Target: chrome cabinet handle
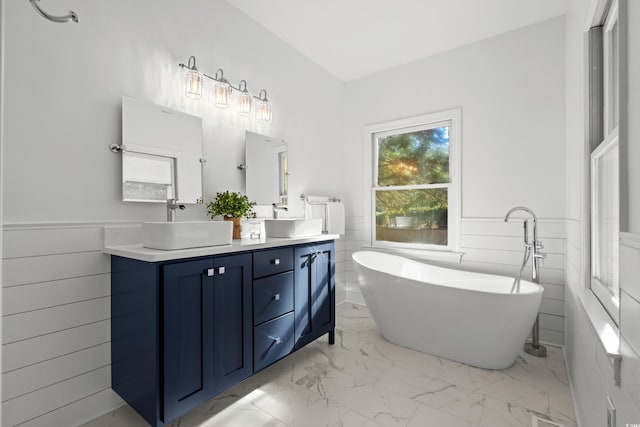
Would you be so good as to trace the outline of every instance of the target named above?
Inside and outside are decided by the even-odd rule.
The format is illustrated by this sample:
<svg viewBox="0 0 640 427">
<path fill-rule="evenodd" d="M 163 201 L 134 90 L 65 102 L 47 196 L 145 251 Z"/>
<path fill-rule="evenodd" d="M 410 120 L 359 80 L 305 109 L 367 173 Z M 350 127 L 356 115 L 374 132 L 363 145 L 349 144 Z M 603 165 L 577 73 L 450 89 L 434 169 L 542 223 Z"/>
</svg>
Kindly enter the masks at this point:
<svg viewBox="0 0 640 427">
<path fill-rule="evenodd" d="M 218 274 L 225 274 L 225 267 L 219 267 L 218 270 Z"/>
<path fill-rule="evenodd" d="M 273 259 L 271 262 L 273 265 L 279 265 L 280 263 L 280 259 L 278 258 Z"/>
<path fill-rule="evenodd" d="M 280 337 L 267 336 L 269 337 L 269 338 L 273 340 L 276 345 L 282 344 L 280 343 L 282 342 Z"/>
<path fill-rule="evenodd" d="M 280 299 L 280 294 L 278 293 L 276 293 L 273 298 L 275 301 L 279 301 Z"/>
<path fill-rule="evenodd" d="M 205 273 L 207 277 L 211 277 L 214 276 L 214 269 L 212 268 L 205 270 Z"/>
</svg>

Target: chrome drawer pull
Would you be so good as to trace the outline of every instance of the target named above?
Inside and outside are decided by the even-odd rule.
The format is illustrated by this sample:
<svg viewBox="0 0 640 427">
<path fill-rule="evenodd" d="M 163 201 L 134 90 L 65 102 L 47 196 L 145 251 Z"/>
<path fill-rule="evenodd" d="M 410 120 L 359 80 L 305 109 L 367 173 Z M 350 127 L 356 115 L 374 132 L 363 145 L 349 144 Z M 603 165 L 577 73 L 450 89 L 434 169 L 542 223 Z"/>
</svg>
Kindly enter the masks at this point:
<svg viewBox="0 0 640 427">
<path fill-rule="evenodd" d="M 214 269 L 212 268 L 208 269 L 207 268 L 205 275 L 206 273 L 206 276 L 210 277 L 214 276 Z"/>
<path fill-rule="evenodd" d="M 274 259 L 272 261 L 273 266 L 274 265 L 279 265 L 280 263 L 280 259 L 278 258 Z"/>
<path fill-rule="evenodd" d="M 280 343 L 282 342 L 280 337 L 267 336 L 269 337 L 269 338 L 273 340 L 276 345 L 282 344 Z"/>
<path fill-rule="evenodd" d="M 275 301 L 279 301 L 280 299 L 280 294 L 278 293 L 276 294 L 275 294 L 273 298 Z"/>
<path fill-rule="evenodd" d="M 218 270 L 218 274 L 224 274 L 225 272 L 225 267 L 219 267 Z"/>
</svg>

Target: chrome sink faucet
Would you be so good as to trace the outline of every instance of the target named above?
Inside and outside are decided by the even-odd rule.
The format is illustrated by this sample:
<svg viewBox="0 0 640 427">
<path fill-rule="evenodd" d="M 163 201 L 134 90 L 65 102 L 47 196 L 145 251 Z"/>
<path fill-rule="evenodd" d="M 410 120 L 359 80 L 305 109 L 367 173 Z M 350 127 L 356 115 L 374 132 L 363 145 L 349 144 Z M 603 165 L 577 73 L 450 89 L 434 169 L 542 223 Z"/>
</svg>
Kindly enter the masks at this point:
<svg viewBox="0 0 640 427">
<path fill-rule="evenodd" d="M 279 211 L 283 211 L 288 212 L 288 208 L 285 204 L 279 203 L 274 203 L 272 204 L 273 214 L 273 219 L 278 219 L 279 215 Z"/>
<path fill-rule="evenodd" d="M 525 252 L 522 264 L 519 272 L 515 277 L 513 286 L 511 292 L 519 292 L 520 284 L 520 277 L 528 260 L 530 255 L 532 259 L 532 282 L 539 284 L 540 280 L 539 276 L 540 272 L 540 260 L 546 258 L 546 254 L 539 251 L 544 248 L 540 240 L 538 240 L 537 225 L 537 217 L 533 211 L 527 207 L 517 206 L 508 211 L 504 219 L 506 223 L 512 214 L 518 211 L 525 211 L 530 217 L 523 222 L 524 232 L 524 242 Z M 537 316 L 532 329 L 532 342 L 527 342 L 524 349 L 526 353 L 539 357 L 546 357 L 547 352 L 545 346 L 539 344 L 539 316 Z M 528 235 L 528 223 L 531 222 L 533 229 L 533 239 L 530 243 Z"/>
<path fill-rule="evenodd" d="M 185 206 L 181 204 L 177 204 L 176 199 L 167 199 L 167 222 L 172 222 L 176 220 L 176 211 L 177 209 L 184 210 Z"/>
</svg>

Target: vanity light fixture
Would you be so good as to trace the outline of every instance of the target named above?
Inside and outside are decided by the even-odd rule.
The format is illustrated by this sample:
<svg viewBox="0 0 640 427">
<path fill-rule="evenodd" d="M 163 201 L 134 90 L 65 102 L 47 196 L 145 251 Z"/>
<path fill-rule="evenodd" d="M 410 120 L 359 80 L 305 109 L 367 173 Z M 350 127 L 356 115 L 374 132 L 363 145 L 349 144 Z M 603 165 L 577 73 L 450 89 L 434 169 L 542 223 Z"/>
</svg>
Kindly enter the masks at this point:
<svg viewBox="0 0 640 427">
<path fill-rule="evenodd" d="M 260 101 L 257 112 L 257 116 L 259 121 L 267 123 L 271 121 L 272 117 L 272 108 L 271 104 L 268 100 L 267 95 L 267 91 L 264 89 L 262 89 L 258 97 Z"/>
<path fill-rule="evenodd" d="M 224 78 L 223 70 L 219 68 L 216 72 L 214 79 L 215 80 L 214 91 L 214 105 L 219 108 L 226 108 L 229 106 L 232 90 L 230 83 Z"/>
<path fill-rule="evenodd" d="M 181 68 L 186 68 L 185 77 L 185 95 L 190 98 L 196 99 L 200 99 L 202 95 L 203 77 L 203 73 L 199 72 L 196 66 L 196 59 L 194 56 L 190 56 L 187 65 L 179 64 Z"/>
<path fill-rule="evenodd" d="M 241 80 L 236 88 L 224 76 L 223 69 L 217 69 L 215 75 L 213 76 L 200 72 L 196 66 L 196 58 L 190 55 L 187 65 L 179 63 L 180 67 L 186 69 L 185 76 L 185 95 L 191 98 L 200 99 L 202 95 L 203 81 L 205 77 L 213 81 L 214 85 L 212 94 L 214 99 L 214 105 L 218 108 L 225 108 L 229 107 L 233 90 L 238 91 L 238 113 L 242 116 L 248 117 L 252 114 L 253 97 L 259 101 L 256 114 L 258 120 L 266 123 L 272 121 L 272 107 L 267 97 L 267 92 L 264 88 L 260 91 L 259 96 L 252 95 L 248 90 L 246 80 Z"/>
<path fill-rule="evenodd" d="M 247 89 L 247 85 L 245 80 L 241 80 L 239 84 L 239 91 L 240 91 L 238 107 L 238 111 L 241 116 L 248 116 L 251 114 L 252 100 L 253 96 L 249 93 Z"/>
</svg>

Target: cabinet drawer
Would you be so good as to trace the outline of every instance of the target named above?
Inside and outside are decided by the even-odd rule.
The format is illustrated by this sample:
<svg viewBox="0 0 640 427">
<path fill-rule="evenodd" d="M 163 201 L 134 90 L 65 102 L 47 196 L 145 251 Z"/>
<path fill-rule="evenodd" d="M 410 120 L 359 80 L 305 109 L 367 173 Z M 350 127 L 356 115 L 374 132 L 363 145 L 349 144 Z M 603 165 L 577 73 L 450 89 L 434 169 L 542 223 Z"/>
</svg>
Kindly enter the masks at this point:
<svg viewBox="0 0 640 427">
<path fill-rule="evenodd" d="M 292 312 L 262 324 L 254 328 L 254 371 L 256 372 L 264 368 L 287 355 L 293 350 L 294 346 L 293 338 L 294 334 L 294 316 Z"/>
<path fill-rule="evenodd" d="M 282 248 L 257 252 L 254 253 L 253 258 L 253 270 L 254 278 L 257 278 L 284 272 L 293 269 L 293 248 L 289 247 L 287 248 Z"/>
<path fill-rule="evenodd" d="M 293 272 L 291 271 L 273 276 L 254 280 L 253 285 L 253 303 L 254 325 L 257 325 L 294 310 L 294 295 Z"/>
</svg>

